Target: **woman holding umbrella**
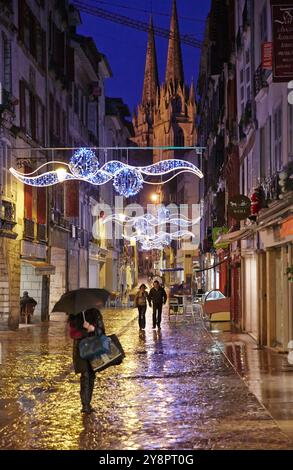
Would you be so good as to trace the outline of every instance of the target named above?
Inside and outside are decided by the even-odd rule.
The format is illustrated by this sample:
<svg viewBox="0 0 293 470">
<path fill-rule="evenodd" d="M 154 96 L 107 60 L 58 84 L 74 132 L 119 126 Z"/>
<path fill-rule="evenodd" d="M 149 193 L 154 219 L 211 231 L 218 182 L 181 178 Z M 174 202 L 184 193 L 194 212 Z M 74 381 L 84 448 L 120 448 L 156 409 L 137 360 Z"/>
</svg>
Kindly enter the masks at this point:
<svg viewBox="0 0 293 470">
<path fill-rule="evenodd" d="M 99 310 L 106 302 L 110 293 L 102 289 L 78 289 L 78 290 L 67 292 L 61 298 L 54 306 L 53 311 L 62 312 L 66 312 L 70 315 L 68 319 L 69 325 L 69 331 L 70 335 L 73 340 L 73 362 L 75 373 L 80 373 L 80 397 L 82 405 L 81 412 L 89 414 L 95 411 L 91 405 L 91 401 L 94 387 L 95 378 L 95 374 L 91 367 L 89 360 L 81 359 L 79 348 L 80 341 L 91 333 L 95 333 L 99 336 L 105 333 L 105 329 L 102 315 Z"/>
</svg>

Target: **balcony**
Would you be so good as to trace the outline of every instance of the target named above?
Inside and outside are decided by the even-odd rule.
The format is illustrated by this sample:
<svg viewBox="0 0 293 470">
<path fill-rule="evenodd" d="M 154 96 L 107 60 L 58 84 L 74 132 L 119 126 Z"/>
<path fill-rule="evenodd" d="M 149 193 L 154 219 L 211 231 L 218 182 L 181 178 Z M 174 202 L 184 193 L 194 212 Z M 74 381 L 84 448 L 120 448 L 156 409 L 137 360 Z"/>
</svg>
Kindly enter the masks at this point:
<svg viewBox="0 0 293 470">
<path fill-rule="evenodd" d="M 4 113 L 9 113 L 14 116 L 15 110 L 15 105 L 18 104 L 18 100 L 12 96 L 10 92 L 8 92 L 4 87 L 2 90 L 2 102 L 0 105 L 0 120 Z"/>
<path fill-rule="evenodd" d="M 15 215 L 15 204 L 9 201 L 5 201 L 3 200 L 1 201 L 0 202 L 0 236 L 3 235 L 9 236 L 11 238 L 16 238 L 17 234 L 13 232 L 13 229 L 16 224 Z"/>
<path fill-rule="evenodd" d="M 13 14 L 13 1 L 11 0 L 0 0 L 0 12 L 4 14 L 2 15 L 9 15 Z"/>
<path fill-rule="evenodd" d="M 37 224 L 37 240 L 41 243 L 46 243 L 47 239 L 46 234 L 46 225 L 44 224 Z"/>
<path fill-rule="evenodd" d="M 54 210 L 53 208 L 51 217 L 52 225 L 53 225 L 63 229 L 66 231 L 71 232 L 71 226 L 70 222 L 66 219 L 64 217 L 58 210 Z"/>
<path fill-rule="evenodd" d="M 33 220 L 24 218 L 24 231 L 23 235 L 24 239 L 33 240 L 34 240 L 35 236 L 34 234 L 35 230 L 35 223 Z"/>
<path fill-rule="evenodd" d="M 254 92 L 255 92 L 254 96 L 258 95 L 260 91 L 268 87 L 267 79 L 270 73 L 271 72 L 267 70 L 262 68 L 262 64 L 260 64 L 258 68 L 256 70 L 254 74 Z"/>
</svg>

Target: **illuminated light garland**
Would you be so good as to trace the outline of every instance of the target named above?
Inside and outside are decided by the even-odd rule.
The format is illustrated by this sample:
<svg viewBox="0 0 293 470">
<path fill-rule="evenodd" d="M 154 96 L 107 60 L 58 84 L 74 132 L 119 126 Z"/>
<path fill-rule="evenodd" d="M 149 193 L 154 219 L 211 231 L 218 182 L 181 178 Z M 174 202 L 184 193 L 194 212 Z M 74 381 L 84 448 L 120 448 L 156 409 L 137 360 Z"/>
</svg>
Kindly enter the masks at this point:
<svg viewBox="0 0 293 470">
<path fill-rule="evenodd" d="M 143 183 L 152 184 L 164 184 L 184 172 L 189 172 L 203 178 L 202 172 L 192 163 L 179 159 L 173 159 L 161 161 L 151 165 L 142 167 L 135 167 L 120 161 L 114 160 L 106 163 L 100 168 L 96 154 L 92 150 L 85 148 L 81 148 L 73 154 L 68 165 L 62 162 L 49 162 L 42 165 L 30 174 L 23 174 L 12 168 L 10 168 L 11 173 L 20 181 L 25 184 L 33 186 L 50 186 L 65 181 L 74 179 L 88 182 L 94 185 L 101 185 L 106 183 L 113 179 L 113 186 L 117 192 L 125 197 L 134 196 L 143 188 Z M 158 182 L 146 181 L 142 175 L 161 177 L 171 172 L 176 172 L 167 180 Z M 36 174 L 47 165 L 55 165 L 59 163 L 66 166 L 68 170 L 59 169 L 46 172 L 41 174 Z"/>
<path fill-rule="evenodd" d="M 60 183 L 60 174 L 58 170 L 45 173 L 41 175 L 33 177 L 32 176 L 28 176 L 21 174 L 12 168 L 10 170 L 13 175 L 20 181 L 25 184 L 36 187 L 42 187 L 51 186 Z M 62 175 L 62 182 L 66 180 L 72 180 L 76 178 L 74 176 L 66 172 L 67 173 Z"/>
<path fill-rule="evenodd" d="M 201 178 L 204 177 L 202 173 L 195 165 L 190 162 L 179 159 L 171 159 L 167 160 L 164 160 L 148 166 L 141 167 L 141 171 L 146 175 L 152 175 L 161 176 L 171 172 L 178 169 L 182 170 L 183 169 L 190 170 L 195 173 Z"/>
</svg>

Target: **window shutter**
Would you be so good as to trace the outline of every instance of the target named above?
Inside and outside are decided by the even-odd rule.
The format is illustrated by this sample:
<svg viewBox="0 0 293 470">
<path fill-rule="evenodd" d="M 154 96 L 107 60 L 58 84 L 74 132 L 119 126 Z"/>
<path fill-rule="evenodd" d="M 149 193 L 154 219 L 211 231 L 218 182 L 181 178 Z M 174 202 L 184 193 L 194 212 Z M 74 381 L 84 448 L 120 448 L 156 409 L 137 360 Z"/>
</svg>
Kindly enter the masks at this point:
<svg viewBox="0 0 293 470">
<path fill-rule="evenodd" d="M 36 113 L 36 99 L 33 93 L 30 93 L 30 99 L 31 105 L 30 109 L 31 113 L 31 135 L 34 140 L 36 140 L 37 136 L 36 129 L 37 124 Z"/>
<path fill-rule="evenodd" d="M 19 37 L 22 42 L 24 41 L 24 20 L 25 16 L 26 2 L 23 0 L 19 0 L 18 3 L 18 23 L 19 33 Z"/>
<path fill-rule="evenodd" d="M 79 182 L 77 181 L 68 181 L 64 183 L 65 193 L 65 216 L 68 217 L 79 217 Z"/>
<path fill-rule="evenodd" d="M 67 65 L 67 77 L 69 81 L 74 82 L 75 77 L 74 68 L 75 64 L 74 59 L 74 48 L 70 47 L 67 47 L 67 56 L 66 58 L 67 62 L 66 67 Z"/>
<path fill-rule="evenodd" d="M 37 187 L 37 223 L 41 224 L 45 224 L 46 222 L 46 188 Z"/>
</svg>

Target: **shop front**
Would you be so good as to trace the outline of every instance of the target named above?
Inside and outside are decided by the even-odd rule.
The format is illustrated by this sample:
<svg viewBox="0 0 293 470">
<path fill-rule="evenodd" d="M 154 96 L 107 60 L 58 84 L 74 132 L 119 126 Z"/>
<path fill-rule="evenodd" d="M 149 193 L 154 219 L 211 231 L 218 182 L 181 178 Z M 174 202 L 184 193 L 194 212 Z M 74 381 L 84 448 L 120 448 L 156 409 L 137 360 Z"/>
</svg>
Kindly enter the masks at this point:
<svg viewBox="0 0 293 470">
<path fill-rule="evenodd" d="M 261 309 L 263 312 L 263 325 L 265 332 L 263 340 L 263 344 L 281 351 L 287 350 L 288 342 L 293 339 L 293 283 L 290 273 L 293 272 L 293 194 L 292 192 L 283 200 L 274 202 L 271 207 L 262 211 L 259 217 L 259 224 L 258 228 L 261 243 L 265 253 L 265 269 L 263 269 L 263 283 L 266 287 L 266 295 L 261 297 Z"/>
<path fill-rule="evenodd" d="M 49 285 L 50 276 L 54 277 L 55 273 L 55 266 L 47 262 L 46 258 L 47 254 L 47 248 L 45 245 L 35 244 L 23 239 L 21 245 L 20 274 L 20 297 L 25 292 L 37 302 L 34 312 L 33 319 L 34 322 L 45 321 L 49 320 Z"/>
</svg>

